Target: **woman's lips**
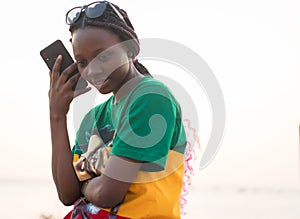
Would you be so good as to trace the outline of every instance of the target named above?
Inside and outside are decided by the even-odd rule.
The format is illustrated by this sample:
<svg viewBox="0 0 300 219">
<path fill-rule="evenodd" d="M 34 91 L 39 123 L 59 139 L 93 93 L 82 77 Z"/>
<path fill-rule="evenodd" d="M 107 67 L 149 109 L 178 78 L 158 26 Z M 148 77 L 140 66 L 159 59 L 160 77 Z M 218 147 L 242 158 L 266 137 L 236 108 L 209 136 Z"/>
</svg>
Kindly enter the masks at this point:
<svg viewBox="0 0 300 219">
<path fill-rule="evenodd" d="M 92 80 L 92 84 L 93 84 L 99 89 L 107 85 L 109 78 L 104 79 L 106 80 L 102 80 L 96 81 L 97 80 Z"/>
</svg>

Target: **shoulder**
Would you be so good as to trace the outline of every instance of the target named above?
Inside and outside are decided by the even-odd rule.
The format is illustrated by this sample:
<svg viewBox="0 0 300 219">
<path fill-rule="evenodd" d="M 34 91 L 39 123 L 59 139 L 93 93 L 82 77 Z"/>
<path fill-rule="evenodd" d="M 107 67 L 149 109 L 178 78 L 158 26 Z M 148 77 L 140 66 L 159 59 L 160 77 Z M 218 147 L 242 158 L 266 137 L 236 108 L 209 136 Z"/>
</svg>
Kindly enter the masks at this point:
<svg viewBox="0 0 300 219">
<path fill-rule="evenodd" d="M 151 77 L 147 76 L 142 79 L 141 80 L 133 90 L 130 96 L 130 100 L 133 104 L 135 101 L 152 102 L 158 100 L 167 98 L 168 99 L 172 101 L 170 102 L 176 102 L 174 97 L 172 93 L 168 87 L 162 82 Z"/>
<path fill-rule="evenodd" d="M 170 92 L 169 88 L 162 82 L 154 78 L 149 76 L 145 76 L 145 77 L 141 79 L 141 80 L 136 87 L 136 89 L 141 89 L 152 88 L 156 89 L 165 90 Z"/>
</svg>

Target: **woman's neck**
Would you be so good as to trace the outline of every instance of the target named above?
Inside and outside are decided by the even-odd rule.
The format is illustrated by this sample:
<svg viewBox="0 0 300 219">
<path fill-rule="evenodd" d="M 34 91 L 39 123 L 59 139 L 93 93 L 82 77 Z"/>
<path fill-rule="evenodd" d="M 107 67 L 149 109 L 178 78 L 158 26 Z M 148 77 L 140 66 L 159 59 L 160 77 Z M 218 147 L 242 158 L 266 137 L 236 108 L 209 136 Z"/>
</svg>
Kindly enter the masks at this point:
<svg viewBox="0 0 300 219">
<path fill-rule="evenodd" d="M 121 98 L 130 92 L 130 91 L 140 79 L 144 77 L 134 66 L 131 66 L 131 67 L 127 75 L 122 82 L 120 88 L 116 91 L 112 93 L 115 95 L 114 99 L 114 103 L 115 103 Z"/>
</svg>

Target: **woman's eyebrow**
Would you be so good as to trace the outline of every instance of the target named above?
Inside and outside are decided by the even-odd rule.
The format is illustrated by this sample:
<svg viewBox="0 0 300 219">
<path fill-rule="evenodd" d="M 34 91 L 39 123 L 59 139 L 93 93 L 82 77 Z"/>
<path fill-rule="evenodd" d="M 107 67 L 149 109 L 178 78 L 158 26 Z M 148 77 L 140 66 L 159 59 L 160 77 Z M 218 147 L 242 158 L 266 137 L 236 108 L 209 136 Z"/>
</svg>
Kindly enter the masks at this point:
<svg viewBox="0 0 300 219">
<path fill-rule="evenodd" d="M 108 49 L 106 48 L 99 48 L 95 50 L 91 53 L 95 56 L 96 56 L 103 52 L 104 51 Z M 76 59 L 84 58 L 84 56 L 80 54 L 75 54 L 74 57 Z"/>
<path fill-rule="evenodd" d="M 109 49 L 110 48 L 100 48 L 96 49 L 93 53 L 95 54 L 93 55 L 97 55 Z"/>
</svg>

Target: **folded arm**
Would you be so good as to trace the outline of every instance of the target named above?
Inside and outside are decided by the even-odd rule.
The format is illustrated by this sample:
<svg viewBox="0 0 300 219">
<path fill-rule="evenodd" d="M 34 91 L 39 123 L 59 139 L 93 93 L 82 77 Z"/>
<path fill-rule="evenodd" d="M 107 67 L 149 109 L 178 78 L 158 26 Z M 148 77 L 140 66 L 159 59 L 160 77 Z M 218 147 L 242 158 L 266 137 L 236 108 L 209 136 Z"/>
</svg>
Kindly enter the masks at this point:
<svg viewBox="0 0 300 219">
<path fill-rule="evenodd" d="M 111 156 L 108 162 L 105 170 L 103 174 L 91 180 L 83 185 L 82 192 L 87 199 L 95 205 L 99 207 L 106 208 L 114 207 L 123 200 L 128 190 L 130 185 L 135 178 L 143 162 L 119 156 Z"/>
</svg>

